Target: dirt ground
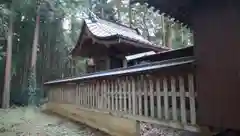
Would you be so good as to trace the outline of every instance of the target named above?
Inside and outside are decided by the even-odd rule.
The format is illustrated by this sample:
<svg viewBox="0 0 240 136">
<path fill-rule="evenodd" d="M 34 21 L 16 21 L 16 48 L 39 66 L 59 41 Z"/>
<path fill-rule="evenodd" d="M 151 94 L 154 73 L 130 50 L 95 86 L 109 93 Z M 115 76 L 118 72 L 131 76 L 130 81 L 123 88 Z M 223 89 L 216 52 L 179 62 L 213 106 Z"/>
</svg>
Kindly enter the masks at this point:
<svg viewBox="0 0 240 136">
<path fill-rule="evenodd" d="M 81 124 L 77 124 L 72 122 L 68 120 L 55 115 L 51 115 L 42 113 L 39 109 L 27 108 L 17 108 L 13 109 L 5 110 L 0 110 L 0 136 L 106 136 L 108 135 L 98 131 Z"/>
<path fill-rule="evenodd" d="M 54 114 L 47 114 L 43 113 L 37 108 L 29 108 L 13 108 L 6 110 L 0 109 L 0 136 L 109 136 L 109 135 L 86 126 L 86 125 L 81 124 L 70 121 L 65 118 L 58 116 Z M 195 134 L 193 135 L 190 133 L 185 133 L 184 131 L 176 130 L 168 128 L 158 127 L 142 122 L 140 125 L 140 136 L 196 136 Z"/>
</svg>

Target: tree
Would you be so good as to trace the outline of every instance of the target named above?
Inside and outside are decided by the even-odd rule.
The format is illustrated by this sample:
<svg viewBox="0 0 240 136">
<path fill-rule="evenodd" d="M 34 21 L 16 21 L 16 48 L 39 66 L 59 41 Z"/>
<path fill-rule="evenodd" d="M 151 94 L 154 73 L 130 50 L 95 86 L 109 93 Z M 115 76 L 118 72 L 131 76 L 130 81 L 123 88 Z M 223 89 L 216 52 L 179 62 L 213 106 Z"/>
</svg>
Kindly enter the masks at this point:
<svg viewBox="0 0 240 136">
<path fill-rule="evenodd" d="M 10 98 L 10 90 L 11 76 L 11 72 L 12 66 L 11 68 L 12 60 L 12 44 L 13 28 L 13 4 L 10 5 L 10 10 L 11 12 L 9 16 L 9 24 L 8 31 L 7 48 L 7 55 L 6 59 L 5 74 L 4 86 L 3 97 L 2 107 L 5 108 L 9 108 Z"/>
<path fill-rule="evenodd" d="M 44 0 L 42 4 L 40 0 L 39 3 L 37 7 L 36 23 L 36 27 L 35 27 L 33 43 L 32 49 L 32 53 L 30 69 L 29 84 L 29 102 L 30 106 L 32 103 L 34 106 L 35 102 L 35 100 L 34 96 L 36 95 L 37 84 L 36 77 L 36 69 L 37 55 L 38 45 L 39 35 L 40 19 L 41 17 L 46 18 L 52 18 L 46 15 L 52 15 L 52 13 L 51 13 L 53 10 L 50 2 Z"/>
</svg>

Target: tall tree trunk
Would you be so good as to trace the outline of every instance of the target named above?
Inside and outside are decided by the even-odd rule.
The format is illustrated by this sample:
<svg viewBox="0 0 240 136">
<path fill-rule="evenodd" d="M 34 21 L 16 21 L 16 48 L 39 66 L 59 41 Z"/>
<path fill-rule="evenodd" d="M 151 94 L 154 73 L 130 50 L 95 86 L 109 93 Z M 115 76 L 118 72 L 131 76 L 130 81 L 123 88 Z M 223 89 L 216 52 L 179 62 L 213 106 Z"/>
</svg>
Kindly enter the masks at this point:
<svg viewBox="0 0 240 136">
<path fill-rule="evenodd" d="M 170 48 L 172 48 L 172 31 L 171 22 L 167 21 L 166 24 L 166 37 L 164 38 L 166 38 L 165 42 L 167 47 Z"/>
<path fill-rule="evenodd" d="M 104 9 L 103 5 L 105 4 L 105 0 L 101 0 L 100 2 L 101 6 L 101 18 L 104 19 L 105 17 Z"/>
<path fill-rule="evenodd" d="M 129 27 L 132 28 L 132 11 L 131 0 L 129 0 L 129 13 L 128 11 L 129 17 Z"/>
<path fill-rule="evenodd" d="M 117 14 L 119 22 L 121 19 L 120 9 L 121 7 L 121 0 L 117 0 L 116 3 L 117 1 L 116 5 L 117 9 Z"/>
<path fill-rule="evenodd" d="M 37 49 L 39 34 L 40 21 L 40 17 L 41 16 L 37 15 L 36 20 L 36 26 L 35 28 L 34 37 L 32 51 L 31 63 L 30 70 L 29 78 L 28 82 L 29 80 L 28 89 L 29 97 L 28 104 L 31 105 L 35 105 L 36 103 L 35 104 L 36 96 L 36 91 L 37 87 L 36 82 L 36 69 L 37 53 Z"/>
<path fill-rule="evenodd" d="M 38 46 L 39 32 L 40 21 L 40 17 L 41 16 L 37 15 L 36 20 L 36 25 L 34 35 L 33 45 L 32 50 L 31 66 L 33 68 L 34 72 L 36 71 L 36 67 L 37 55 L 37 51 L 38 47 L 36 46 Z"/>
<path fill-rule="evenodd" d="M 143 22 L 145 28 L 144 28 L 147 33 L 147 39 L 150 40 L 150 36 L 146 22 L 146 17 L 148 9 L 146 5 L 144 13 Z"/>
<path fill-rule="evenodd" d="M 162 34 L 162 46 L 164 46 L 165 48 L 166 44 L 166 34 L 165 23 L 165 19 L 164 15 L 161 15 L 161 20 Z"/>
<path fill-rule="evenodd" d="M 7 46 L 7 55 L 6 59 L 5 74 L 4 89 L 3 94 L 3 98 L 2 107 L 5 108 L 9 108 L 10 102 L 10 90 L 11 76 L 11 72 L 12 66 L 11 68 L 12 60 L 12 44 L 13 28 L 13 13 L 11 13 L 9 19 L 8 37 Z M 11 4 L 11 11 L 13 11 L 13 8 Z"/>
</svg>

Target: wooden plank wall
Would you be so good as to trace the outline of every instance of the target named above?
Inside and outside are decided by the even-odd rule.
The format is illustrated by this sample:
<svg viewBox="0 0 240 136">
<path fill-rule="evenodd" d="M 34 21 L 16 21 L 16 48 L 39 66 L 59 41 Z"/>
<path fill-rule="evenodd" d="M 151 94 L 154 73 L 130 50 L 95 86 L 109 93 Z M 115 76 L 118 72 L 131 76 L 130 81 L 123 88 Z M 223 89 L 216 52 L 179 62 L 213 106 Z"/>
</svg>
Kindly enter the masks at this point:
<svg viewBox="0 0 240 136">
<path fill-rule="evenodd" d="M 162 76 L 158 77 L 151 75 L 147 74 L 143 74 L 135 76 L 130 76 L 114 77 L 103 79 L 90 80 L 83 83 L 69 84 L 62 86 L 56 86 L 51 89 L 48 96 L 51 102 L 63 103 L 79 105 L 86 108 L 93 109 L 97 109 L 111 112 L 115 113 L 119 113 L 128 115 L 137 116 L 147 117 L 152 119 L 165 120 L 169 120 L 179 122 L 185 124 L 189 124 L 196 125 L 196 104 L 195 100 L 196 96 L 196 93 L 194 89 L 194 78 L 192 73 L 188 73 L 183 75 L 167 76 Z"/>
</svg>

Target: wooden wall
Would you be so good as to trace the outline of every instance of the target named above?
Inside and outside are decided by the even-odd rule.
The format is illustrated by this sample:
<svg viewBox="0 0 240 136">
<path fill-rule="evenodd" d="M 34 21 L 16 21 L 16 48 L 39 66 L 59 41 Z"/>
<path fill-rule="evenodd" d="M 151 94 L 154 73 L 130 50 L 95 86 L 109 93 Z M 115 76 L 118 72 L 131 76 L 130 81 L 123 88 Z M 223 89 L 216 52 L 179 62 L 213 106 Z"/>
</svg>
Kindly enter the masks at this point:
<svg viewBox="0 0 240 136">
<path fill-rule="evenodd" d="M 240 11 L 239 9 L 240 5 L 238 1 L 229 0 L 222 2 L 216 3 L 209 6 L 203 5 L 196 10 L 195 14 L 194 12 L 193 23 L 194 35 L 195 39 L 196 53 L 197 73 L 196 77 L 198 97 L 197 98 L 199 106 L 198 112 L 199 116 L 198 122 L 202 125 L 206 125 L 211 126 L 225 128 L 240 129 L 240 110 L 239 106 L 240 94 L 240 24 Z"/>
</svg>

